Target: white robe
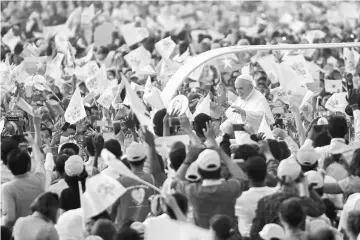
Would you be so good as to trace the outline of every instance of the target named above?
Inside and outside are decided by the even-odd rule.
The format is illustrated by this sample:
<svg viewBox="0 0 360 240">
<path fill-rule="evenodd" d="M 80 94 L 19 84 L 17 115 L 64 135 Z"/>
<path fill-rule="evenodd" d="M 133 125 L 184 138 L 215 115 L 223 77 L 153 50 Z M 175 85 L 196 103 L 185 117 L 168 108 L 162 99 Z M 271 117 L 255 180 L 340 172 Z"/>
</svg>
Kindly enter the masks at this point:
<svg viewBox="0 0 360 240">
<path fill-rule="evenodd" d="M 254 89 L 253 90 L 246 99 L 242 100 L 239 96 L 237 99 L 232 105 L 232 106 L 241 108 L 246 111 L 246 116 L 244 120 L 241 115 L 232 111 L 235 109 L 230 106 L 225 113 L 228 119 L 234 124 L 240 124 L 247 123 L 257 132 L 263 116 L 265 113 L 266 119 L 268 124 L 271 125 L 275 123 L 272 112 L 266 99 L 258 90 Z"/>
</svg>

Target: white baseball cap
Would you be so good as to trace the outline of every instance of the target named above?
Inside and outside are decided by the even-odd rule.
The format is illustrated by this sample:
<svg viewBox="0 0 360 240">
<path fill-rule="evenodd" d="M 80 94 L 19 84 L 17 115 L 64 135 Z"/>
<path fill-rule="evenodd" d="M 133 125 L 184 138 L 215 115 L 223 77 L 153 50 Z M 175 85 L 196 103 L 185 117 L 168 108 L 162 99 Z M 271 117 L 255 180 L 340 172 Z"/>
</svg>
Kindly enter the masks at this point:
<svg viewBox="0 0 360 240">
<path fill-rule="evenodd" d="M 297 157 L 298 162 L 303 166 L 309 166 L 313 165 L 317 162 L 319 157 L 320 157 L 313 147 L 309 147 L 305 148 L 301 148 L 298 150 Z"/>
<path fill-rule="evenodd" d="M 322 176 L 319 172 L 312 170 L 310 171 L 304 173 L 304 174 L 306 177 L 309 185 L 311 184 L 315 184 L 314 188 L 317 189 L 322 188 L 324 185 L 324 180 Z"/>
<path fill-rule="evenodd" d="M 190 181 L 197 181 L 201 179 L 201 177 L 199 173 L 198 172 L 198 167 L 199 169 L 198 162 L 196 161 L 192 163 L 189 167 L 186 172 L 185 178 Z"/>
<path fill-rule="evenodd" d="M 324 117 L 322 117 L 318 119 L 317 124 L 318 125 L 328 125 L 328 120 Z"/>
<path fill-rule="evenodd" d="M 266 224 L 263 228 L 261 232 L 259 232 L 260 237 L 265 240 L 269 240 L 273 238 L 284 239 L 285 235 L 284 229 L 280 226 L 276 224 L 272 223 L 268 224 Z"/>
<path fill-rule="evenodd" d="M 221 165 L 221 161 L 220 156 L 217 151 L 210 149 L 206 149 L 200 153 L 196 161 L 198 165 L 199 169 L 205 170 L 206 171 L 213 171 L 219 169 Z"/>
<path fill-rule="evenodd" d="M 126 150 L 126 154 L 127 160 L 131 162 L 135 162 L 143 160 L 146 156 L 146 150 L 144 145 L 136 142 L 132 142 L 127 148 Z"/>
<path fill-rule="evenodd" d="M 279 179 L 283 179 L 284 176 L 287 183 L 295 180 L 299 177 L 302 170 L 300 164 L 293 158 L 287 158 L 289 159 L 282 160 L 279 165 L 277 172 L 277 175 Z"/>
</svg>

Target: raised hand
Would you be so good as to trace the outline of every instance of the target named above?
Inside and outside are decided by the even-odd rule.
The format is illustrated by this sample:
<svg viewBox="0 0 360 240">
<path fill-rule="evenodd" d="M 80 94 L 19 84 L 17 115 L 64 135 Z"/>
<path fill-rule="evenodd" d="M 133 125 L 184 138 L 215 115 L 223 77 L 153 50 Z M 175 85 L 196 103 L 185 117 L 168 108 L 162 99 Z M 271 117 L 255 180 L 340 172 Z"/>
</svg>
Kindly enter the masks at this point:
<svg viewBox="0 0 360 240">
<path fill-rule="evenodd" d="M 190 121 L 189 120 L 186 115 L 182 115 L 181 117 L 180 115 L 180 125 L 183 130 L 187 132 L 191 131 L 192 130 Z"/>
<path fill-rule="evenodd" d="M 233 106 L 230 108 L 233 108 L 233 112 L 237 113 L 243 116 L 246 116 L 246 111 L 244 110 L 240 107 L 237 107 Z"/>
<path fill-rule="evenodd" d="M 135 128 L 134 117 L 134 116 L 131 112 L 126 118 L 125 116 L 125 122 L 126 126 L 130 129 L 134 129 Z"/>
<path fill-rule="evenodd" d="M 251 135 L 251 139 L 257 142 L 265 140 L 266 136 L 264 135 L 266 134 L 261 132 L 256 134 Z"/>
<path fill-rule="evenodd" d="M 28 132 L 27 131 L 24 135 L 25 139 L 27 140 L 28 144 L 32 146 L 33 145 L 35 141 L 33 136 Z"/>
<path fill-rule="evenodd" d="M 40 111 L 38 110 L 33 109 L 35 110 L 33 110 L 34 116 L 34 125 L 36 126 L 40 126 L 42 121 Z"/>
<path fill-rule="evenodd" d="M 207 139 L 210 140 L 215 140 L 216 136 L 215 135 L 214 124 L 210 121 L 206 123 L 206 129 L 203 129 L 204 134 Z"/>
<path fill-rule="evenodd" d="M 149 129 L 145 127 L 143 131 L 142 131 L 145 142 L 150 146 L 155 146 L 155 140 L 154 135 L 148 130 Z"/>
<path fill-rule="evenodd" d="M 60 139 L 62 134 L 62 132 L 58 132 L 56 133 L 55 133 L 51 141 L 50 146 L 50 147 L 54 147 L 56 145 L 60 143 Z"/>
<path fill-rule="evenodd" d="M 360 95 L 358 89 L 352 89 L 349 92 L 349 96 L 345 98 L 348 102 L 350 106 L 353 105 L 354 105 L 358 104 L 360 99 Z"/>
<path fill-rule="evenodd" d="M 275 138 L 279 138 L 283 140 L 284 139 L 287 137 L 287 134 L 285 130 L 279 128 L 275 128 L 272 132 Z"/>
</svg>

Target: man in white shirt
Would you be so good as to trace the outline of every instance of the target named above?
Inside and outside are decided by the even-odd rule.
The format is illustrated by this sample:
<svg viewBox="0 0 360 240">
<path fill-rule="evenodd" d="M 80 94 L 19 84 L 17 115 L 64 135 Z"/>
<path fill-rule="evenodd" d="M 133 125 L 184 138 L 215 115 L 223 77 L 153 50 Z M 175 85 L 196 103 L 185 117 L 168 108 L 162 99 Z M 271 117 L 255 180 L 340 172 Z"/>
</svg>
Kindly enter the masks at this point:
<svg viewBox="0 0 360 240">
<path fill-rule="evenodd" d="M 253 220 L 256 212 L 258 200 L 266 196 L 274 193 L 279 188 L 272 188 L 265 186 L 265 180 L 267 172 L 266 160 L 261 157 L 251 157 L 245 162 L 246 166 L 250 189 L 247 191 L 243 192 L 241 196 L 237 199 L 235 207 L 235 213 L 238 219 L 238 227 L 242 237 L 250 237 L 250 232 Z"/>
<path fill-rule="evenodd" d="M 241 124 L 246 123 L 250 125 L 255 131 L 257 131 L 263 117 L 265 113 L 265 115 L 268 125 L 271 125 L 275 123 L 272 112 L 266 99 L 258 90 L 256 90 L 253 83 L 254 81 L 252 77 L 248 75 L 241 75 L 236 79 L 235 83 L 235 87 L 237 92 L 239 96 L 235 102 L 228 109 L 225 114 L 230 121 L 234 124 Z"/>
<path fill-rule="evenodd" d="M 360 193 L 355 193 L 351 195 L 350 196 L 346 202 L 341 213 L 340 221 L 338 226 L 338 230 L 341 231 L 348 231 L 347 220 L 349 213 L 352 211 L 360 210 Z"/>
<path fill-rule="evenodd" d="M 347 122 L 345 118 L 341 116 L 332 116 L 328 121 L 328 131 L 332 139 L 330 145 L 315 148 L 316 152 L 320 153 L 321 157 L 319 161 L 319 167 L 323 168 L 323 162 L 327 154 L 341 154 L 349 164 L 351 160 L 354 150 L 360 146 L 360 112 L 358 104 L 352 104 L 350 103 L 353 112 L 354 119 L 355 139 L 347 145 L 345 141 L 345 137 L 348 133 L 348 129 Z M 317 135 L 313 127 L 310 133 L 310 137 L 307 139 L 302 147 L 308 147 L 312 145 L 313 141 Z"/>
</svg>

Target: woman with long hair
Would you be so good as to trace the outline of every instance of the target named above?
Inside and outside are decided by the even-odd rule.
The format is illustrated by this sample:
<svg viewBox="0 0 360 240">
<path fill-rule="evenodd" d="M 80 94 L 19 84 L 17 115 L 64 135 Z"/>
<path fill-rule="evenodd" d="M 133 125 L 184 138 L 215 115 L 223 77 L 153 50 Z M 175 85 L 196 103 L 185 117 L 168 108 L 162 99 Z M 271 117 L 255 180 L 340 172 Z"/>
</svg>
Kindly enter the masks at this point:
<svg viewBox="0 0 360 240">
<path fill-rule="evenodd" d="M 36 198 L 32 204 L 31 207 L 33 214 L 29 216 L 20 218 L 17 221 L 13 229 L 13 234 L 14 240 L 55 240 L 60 239 L 54 225 L 57 221 L 59 210 L 60 204 L 59 197 L 55 193 L 45 192 Z"/>
</svg>

